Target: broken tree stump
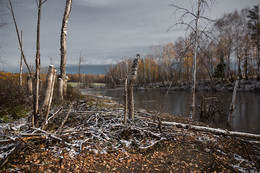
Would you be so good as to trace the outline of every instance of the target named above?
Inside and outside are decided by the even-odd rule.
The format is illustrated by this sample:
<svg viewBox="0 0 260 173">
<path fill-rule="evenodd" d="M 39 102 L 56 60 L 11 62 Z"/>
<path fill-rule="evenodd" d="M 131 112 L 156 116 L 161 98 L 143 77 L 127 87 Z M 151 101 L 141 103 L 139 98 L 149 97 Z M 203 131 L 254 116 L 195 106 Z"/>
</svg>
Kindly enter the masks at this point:
<svg viewBox="0 0 260 173">
<path fill-rule="evenodd" d="M 135 59 L 134 59 L 133 63 L 131 67 L 132 68 L 132 72 L 130 78 L 128 82 L 127 88 L 128 92 L 128 102 L 129 114 L 129 118 L 132 120 L 134 120 L 134 95 L 133 93 L 134 83 L 137 76 L 138 64 L 138 63 L 140 56 L 141 55 L 137 54 Z"/>
</svg>

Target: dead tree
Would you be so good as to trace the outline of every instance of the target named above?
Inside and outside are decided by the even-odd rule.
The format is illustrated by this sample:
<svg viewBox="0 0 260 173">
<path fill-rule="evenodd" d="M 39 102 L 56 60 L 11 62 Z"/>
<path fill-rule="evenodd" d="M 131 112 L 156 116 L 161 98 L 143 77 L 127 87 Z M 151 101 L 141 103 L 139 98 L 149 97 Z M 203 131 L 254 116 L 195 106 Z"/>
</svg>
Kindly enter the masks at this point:
<svg viewBox="0 0 260 173">
<path fill-rule="evenodd" d="M 61 48 L 60 47 L 61 55 L 60 70 L 62 81 L 63 79 L 63 94 L 66 95 L 67 91 L 67 84 L 66 67 L 67 51 L 66 44 L 67 30 L 68 20 L 72 5 L 72 0 L 67 0 L 66 3 L 66 5 L 63 17 L 61 32 L 60 40 L 60 44 Z"/>
<path fill-rule="evenodd" d="M 23 80 L 22 76 L 22 72 L 23 58 L 22 54 L 21 52 L 20 65 L 19 79 L 20 86 L 22 87 L 23 83 L 23 81 L 21 80 Z M 23 31 L 21 31 L 21 45 L 23 48 Z"/>
<path fill-rule="evenodd" d="M 32 82 L 33 84 L 32 80 L 32 76 L 28 75 L 27 78 L 27 86 L 29 95 L 32 95 L 33 93 L 33 86 Z"/>
<path fill-rule="evenodd" d="M 81 76 L 80 72 L 81 68 L 81 63 L 84 62 L 82 55 L 82 53 L 80 53 L 79 61 L 78 68 L 78 79 L 79 77 L 78 84 L 78 88 L 80 89 L 81 80 Z"/>
<path fill-rule="evenodd" d="M 200 16 L 200 12 L 201 4 L 203 0 L 198 0 L 197 15 L 196 14 L 195 27 L 195 48 L 193 50 L 193 72 L 192 77 L 193 81 L 192 94 L 192 119 L 195 119 L 196 107 L 196 83 L 197 67 L 196 63 L 197 59 L 198 47 L 198 39 L 199 35 L 198 24 Z"/>
<path fill-rule="evenodd" d="M 35 64 L 36 69 L 35 76 L 34 99 L 34 113 L 32 117 L 32 125 L 33 127 L 37 126 L 38 121 L 37 118 L 39 111 L 39 97 L 40 79 L 40 27 L 41 13 L 41 9 L 42 5 L 48 0 L 41 1 L 43 0 L 36 1 L 37 3 L 38 11 L 37 28 L 37 32 L 36 49 L 36 57 Z"/>
<path fill-rule="evenodd" d="M 18 40 L 22 56 L 23 59 L 27 67 L 29 74 L 32 75 L 31 72 L 31 71 L 25 57 L 23 50 L 22 43 L 20 38 L 19 31 L 16 21 L 13 8 L 11 0 L 9 0 L 9 2 L 10 8 L 9 8 L 12 14 L 12 16 L 15 26 Z"/>
<path fill-rule="evenodd" d="M 235 85 L 233 91 L 232 99 L 231 104 L 229 109 L 228 124 L 229 126 L 231 123 L 231 121 L 233 116 L 233 112 L 235 108 L 235 104 L 237 91 L 239 80 L 236 80 Z"/>
<path fill-rule="evenodd" d="M 124 85 L 124 124 L 128 123 L 127 122 L 127 118 L 128 106 L 128 101 L 127 103 L 128 99 L 128 94 L 127 89 L 128 81 L 127 77 L 126 77 Z"/>
<path fill-rule="evenodd" d="M 41 104 L 40 107 L 39 111 L 42 111 L 42 109 L 45 109 L 48 105 L 50 101 L 50 99 L 52 95 L 53 86 L 53 82 L 55 78 L 54 73 L 55 73 L 55 69 L 53 65 L 50 65 L 48 71 L 46 79 L 46 82 L 45 93 Z"/>
<path fill-rule="evenodd" d="M 135 59 L 134 59 L 133 63 L 131 67 L 132 68 L 132 72 L 130 78 L 128 82 L 127 88 L 128 102 L 129 114 L 129 118 L 132 120 L 134 120 L 134 96 L 133 92 L 135 80 L 137 76 L 137 71 L 138 63 L 140 56 L 141 55 L 137 54 Z"/>
<path fill-rule="evenodd" d="M 44 112 L 42 112 L 42 114 L 45 113 L 45 116 L 44 121 L 42 125 L 42 129 L 45 129 L 47 122 L 46 124 L 50 110 L 51 105 L 53 96 L 55 82 L 57 70 L 53 67 L 55 66 L 50 65 L 49 68 L 49 69 L 46 81 L 47 81 L 46 84 L 45 96 L 43 102 L 41 109 L 45 109 L 46 107 L 46 111 Z"/>
</svg>

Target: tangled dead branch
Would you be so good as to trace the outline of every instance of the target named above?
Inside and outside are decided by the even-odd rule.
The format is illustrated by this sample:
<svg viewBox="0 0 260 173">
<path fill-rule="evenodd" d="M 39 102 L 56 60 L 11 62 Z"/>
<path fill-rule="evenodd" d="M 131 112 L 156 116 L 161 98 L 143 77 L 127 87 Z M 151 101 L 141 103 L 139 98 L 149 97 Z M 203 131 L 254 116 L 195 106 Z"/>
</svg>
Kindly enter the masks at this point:
<svg viewBox="0 0 260 173">
<path fill-rule="evenodd" d="M 7 124 L 1 127 L 0 150 L 2 159 L 1 166 L 2 168 L 15 153 L 18 153 L 28 148 L 38 148 L 34 146 L 41 145 L 45 149 L 61 157 L 65 150 L 69 153 L 70 157 L 74 158 L 87 152 L 92 152 L 96 154 L 105 154 L 113 152 L 125 152 L 129 148 L 144 151 L 154 146 L 160 142 L 165 141 L 170 139 L 175 140 L 178 138 L 184 139 L 190 136 L 190 137 L 194 138 L 194 133 L 189 130 L 212 132 L 216 134 L 236 136 L 246 135 L 248 137 L 259 138 L 259 135 L 250 135 L 241 133 L 229 132 L 223 130 L 172 122 L 166 122 L 159 119 L 159 121 L 154 120 L 154 115 L 146 112 L 136 112 L 136 118 L 132 122 L 129 118 L 127 124 L 124 124 L 124 110 L 120 108 L 113 109 L 92 107 L 88 107 L 85 102 L 80 101 L 74 104 L 73 108 L 65 109 L 61 112 L 62 108 L 60 108 L 54 113 L 49 115 L 48 120 L 48 128 L 44 129 L 40 128 L 31 128 L 29 122 L 25 119 L 17 124 Z M 198 140 L 202 139 L 198 136 Z"/>
</svg>

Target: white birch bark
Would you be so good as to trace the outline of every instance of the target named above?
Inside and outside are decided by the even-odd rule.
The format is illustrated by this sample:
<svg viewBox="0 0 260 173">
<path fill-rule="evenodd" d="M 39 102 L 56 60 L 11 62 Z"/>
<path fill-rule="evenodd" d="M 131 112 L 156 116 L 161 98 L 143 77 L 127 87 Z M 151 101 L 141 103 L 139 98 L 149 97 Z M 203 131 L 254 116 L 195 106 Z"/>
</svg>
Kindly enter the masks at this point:
<svg viewBox="0 0 260 173">
<path fill-rule="evenodd" d="M 203 0 L 198 0 L 198 6 L 196 18 L 195 23 L 195 43 L 193 59 L 193 72 L 192 76 L 193 80 L 192 95 L 192 103 L 191 116 L 192 119 L 195 119 L 196 111 L 196 83 L 197 67 L 196 62 L 197 58 L 198 46 L 198 41 L 199 33 L 198 24 L 200 16 L 201 1 Z"/>
<path fill-rule="evenodd" d="M 60 70 L 62 81 L 63 79 L 63 94 L 66 95 L 67 91 L 67 82 L 66 69 L 67 53 L 66 40 L 67 36 L 67 32 L 68 20 L 72 5 L 72 0 L 67 0 L 62 22 L 61 34 L 60 39 L 60 43 L 61 49 L 60 47 L 61 55 Z"/>
</svg>

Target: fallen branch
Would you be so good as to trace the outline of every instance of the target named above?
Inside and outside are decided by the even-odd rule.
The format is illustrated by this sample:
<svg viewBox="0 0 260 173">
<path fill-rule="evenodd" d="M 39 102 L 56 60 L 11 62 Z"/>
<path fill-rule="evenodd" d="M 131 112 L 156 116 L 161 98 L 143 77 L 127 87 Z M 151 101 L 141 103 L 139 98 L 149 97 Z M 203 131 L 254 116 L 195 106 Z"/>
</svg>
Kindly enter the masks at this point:
<svg viewBox="0 0 260 173">
<path fill-rule="evenodd" d="M 5 158 L 4 157 L 0 163 L 0 169 L 10 160 L 12 156 L 16 154 L 20 149 L 22 147 L 21 143 L 17 143 L 17 144 L 11 151 L 10 150 L 8 154 Z"/>
<path fill-rule="evenodd" d="M 71 103 L 71 105 L 70 106 L 67 114 L 61 125 L 56 132 L 56 133 L 60 131 L 64 125 L 67 120 L 70 113 L 73 105 L 75 103 Z"/>
<path fill-rule="evenodd" d="M 170 125 L 175 126 L 179 128 L 191 129 L 192 130 L 208 132 L 218 135 L 237 136 L 235 137 L 245 137 L 249 138 L 260 139 L 260 135 L 256 134 L 247 133 L 241 132 L 230 131 L 221 129 L 206 127 L 202 126 L 198 126 L 186 124 L 179 123 L 173 122 L 162 122 L 162 125 Z"/>
<path fill-rule="evenodd" d="M 47 121 L 45 121 L 42 127 L 43 131 L 44 130 L 48 127 L 48 124 L 54 120 L 58 114 L 62 111 L 63 107 L 62 107 L 58 109 L 52 116 L 47 119 Z"/>
<path fill-rule="evenodd" d="M 75 144 L 73 144 L 66 142 L 62 139 L 61 138 L 54 135 L 43 130 L 39 128 L 32 128 L 36 131 L 39 131 L 47 135 L 47 137 L 50 137 L 56 140 L 63 142 L 63 144 L 64 144 L 71 147 L 72 146 L 78 146 Z"/>
</svg>

